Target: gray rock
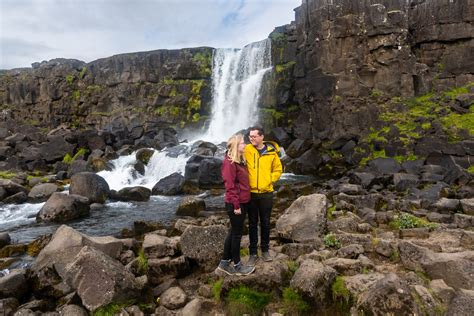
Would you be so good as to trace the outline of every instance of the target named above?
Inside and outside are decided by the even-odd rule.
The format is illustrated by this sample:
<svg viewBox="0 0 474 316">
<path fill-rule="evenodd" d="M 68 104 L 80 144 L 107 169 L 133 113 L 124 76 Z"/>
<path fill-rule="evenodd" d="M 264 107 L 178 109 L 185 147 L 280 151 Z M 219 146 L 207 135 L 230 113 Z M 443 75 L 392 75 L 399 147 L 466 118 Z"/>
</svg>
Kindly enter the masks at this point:
<svg viewBox="0 0 474 316">
<path fill-rule="evenodd" d="M 186 305 L 187 300 L 187 296 L 183 290 L 179 287 L 171 287 L 163 293 L 160 297 L 160 304 L 167 308 L 171 310 L 175 310 L 182 307 Z"/>
<path fill-rule="evenodd" d="M 456 293 L 447 310 L 446 315 L 458 315 L 467 316 L 472 315 L 472 311 L 474 310 L 474 290 L 459 289 Z"/>
<path fill-rule="evenodd" d="M 365 192 L 360 185 L 354 184 L 341 183 L 337 188 L 338 191 L 349 195 L 359 195 L 364 193 Z"/>
<path fill-rule="evenodd" d="M 210 271 L 214 270 L 222 256 L 223 242 L 227 234 L 228 230 L 224 225 L 213 225 L 211 226 L 205 226 L 201 227 L 197 226 L 188 226 L 183 233 L 181 237 L 181 250 L 184 256 L 197 261 L 199 265 L 203 267 L 206 271 Z M 200 245 L 197 248 L 196 245 Z"/>
<path fill-rule="evenodd" d="M 170 238 L 153 233 L 149 233 L 145 235 L 142 247 L 144 251 L 145 255 L 148 259 L 154 258 L 158 258 L 168 256 L 174 256 L 178 251 L 180 237 L 172 237 Z"/>
<path fill-rule="evenodd" d="M 113 194 L 112 198 L 116 200 L 123 201 L 148 201 L 150 198 L 151 194 L 151 190 L 145 187 L 139 186 L 135 186 L 137 187 L 128 187 L 120 189 L 117 193 Z"/>
<path fill-rule="evenodd" d="M 24 192 L 18 192 L 3 199 L 3 203 L 8 204 L 19 204 L 27 202 L 28 198 L 27 194 Z"/>
<path fill-rule="evenodd" d="M 301 263 L 299 268 L 295 273 L 290 282 L 290 286 L 295 289 L 316 304 L 324 306 L 330 300 L 331 286 L 336 277 L 337 273 L 334 269 L 319 262 L 312 260 L 306 260 Z"/>
<path fill-rule="evenodd" d="M 435 279 L 437 280 L 432 280 L 430 283 L 430 287 L 435 295 L 439 298 L 440 298 L 443 303 L 447 305 L 450 303 L 455 294 L 455 290 L 451 287 L 450 287 L 445 283 L 443 279 Z"/>
<path fill-rule="evenodd" d="M 474 227 L 474 216 L 467 215 L 463 214 L 454 214 L 454 219 L 453 223 L 456 224 L 457 227 L 465 229 Z"/>
<path fill-rule="evenodd" d="M 184 255 L 176 258 L 167 257 L 156 259 L 148 259 L 148 274 L 150 284 L 155 285 L 162 283 L 166 279 L 184 276 L 188 274 L 190 269 L 189 262 Z"/>
<path fill-rule="evenodd" d="M 183 216 L 197 216 L 200 212 L 205 211 L 206 207 L 206 205 L 203 199 L 197 197 L 193 197 L 192 196 L 188 197 L 185 197 L 180 203 L 176 212 L 176 215 Z"/>
<path fill-rule="evenodd" d="M 467 214 L 468 215 L 474 216 L 474 198 L 469 198 L 471 199 L 461 199 L 460 201 L 463 213 Z"/>
<path fill-rule="evenodd" d="M 96 249 L 89 246 L 84 246 L 76 256 L 72 262 L 66 266 L 65 273 L 65 277 L 68 283 L 77 293 L 85 307 L 92 312 L 99 308 L 108 304 L 120 300 L 124 300 L 137 299 L 140 295 L 141 288 L 136 281 L 134 276 L 124 268 L 122 264 Z"/>
<path fill-rule="evenodd" d="M 436 212 L 446 214 L 454 213 L 460 210 L 461 206 L 460 202 L 458 199 L 454 199 L 442 198 L 435 203 L 431 205 L 430 209 Z"/>
<path fill-rule="evenodd" d="M 52 194 L 48 201 L 43 206 L 37 214 L 36 219 L 39 222 L 55 222 L 62 223 L 89 215 L 90 209 L 89 204 L 89 200 L 83 196 L 72 194 L 67 195 L 56 192 Z"/>
<path fill-rule="evenodd" d="M 28 195 L 28 197 L 31 201 L 38 202 L 42 202 L 47 200 L 54 192 L 58 192 L 60 188 L 56 185 L 52 183 L 45 183 L 43 184 L 38 184 L 34 186 L 31 190 Z"/>
<path fill-rule="evenodd" d="M 409 187 L 414 187 L 418 184 L 419 180 L 418 181 L 418 176 L 411 174 L 395 173 L 393 179 L 395 187 L 396 190 L 401 192 L 406 191 Z"/>
<path fill-rule="evenodd" d="M 328 204 L 326 196 L 319 194 L 314 194 L 306 196 L 302 196 L 292 203 L 290 207 L 285 212 L 276 222 L 276 232 L 283 238 L 300 242 L 311 240 L 319 240 L 323 235 L 326 228 L 326 216 Z"/>
<path fill-rule="evenodd" d="M 395 159 L 391 158 L 376 158 L 368 163 L 368 167 L 376 173 L 383 174 L 390 174 L 397 173 L 401 170 L 401 166 L 400 165 Z"/>
<path fill-rule="evenodd" d="M 83 172 L 74 175 L 71 179 L 70 194 L 74 194 L 81 195 L 88 198 L 90 203 L 104 203 L 108 196 L 110 191 L 109 187 L 106 181 L 101 177 L 93 173 L 89 172 Z"/>
<path fill-rule="evenodd" d="M 352 244 L 341 248 L 336 252 L 336 256 L 341 258 L 356 259 L 359 255 L 364 253 L 364 248 L 360 245 L 356 244 Z"/>
<path fill-rule="evenodd" d="M 22 270 L 13 270 L 8 274 L 0 278 L 0 298 L 6 298 L 13 297 L 19 300 L 21 300 L 26 293 L 28 292 L 29 288 L 26 277 L 26 271 Z"/>
<path fill-rule="evenodd" d="M 426 218 L 431 222 L 440 223 L 451 223 L 453 220 L 453 216 L 450 214 L 442 214 L 435 212 L 430 212 L 427 216 Z"/>
</svg>

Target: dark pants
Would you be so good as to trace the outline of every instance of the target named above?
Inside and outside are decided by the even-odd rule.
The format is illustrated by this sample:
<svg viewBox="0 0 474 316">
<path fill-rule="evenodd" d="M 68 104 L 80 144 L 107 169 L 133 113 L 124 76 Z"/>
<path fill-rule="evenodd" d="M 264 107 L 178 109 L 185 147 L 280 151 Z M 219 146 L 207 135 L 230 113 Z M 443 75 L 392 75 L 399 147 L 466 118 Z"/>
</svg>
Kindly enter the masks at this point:
<svg viewBox="0 0 474 316">
<path fill-rule="evenodd" d="M 250 245 L 249 249 L 250 255 L 257 255 L 258 233 L 258 223 L 260 219 L 260 247 L 262 252 L 266 252 L 269 251 L 270 218 L 273 204 L 273 193 L 264 193 L 260 194 L 252 193 L 248 212 L 249 218 L 249 233 Z"/>
<path fill-rule="evenodd" d="M 223 259 L 226 260 L 232 259 L 235 264 L 240 263 L 240 247 L 244 223 L 245 219 L 248 209 L 248 203 L 242 204 L 240 205 L 241 209 L 241 214 L 237 216 L 234 212 L 234 208 L 233 204 L 227 203 L 225 205 L 230 221 L 231 226 L 230 228 L 224 244 L 224 255 Z"/>
</svg>

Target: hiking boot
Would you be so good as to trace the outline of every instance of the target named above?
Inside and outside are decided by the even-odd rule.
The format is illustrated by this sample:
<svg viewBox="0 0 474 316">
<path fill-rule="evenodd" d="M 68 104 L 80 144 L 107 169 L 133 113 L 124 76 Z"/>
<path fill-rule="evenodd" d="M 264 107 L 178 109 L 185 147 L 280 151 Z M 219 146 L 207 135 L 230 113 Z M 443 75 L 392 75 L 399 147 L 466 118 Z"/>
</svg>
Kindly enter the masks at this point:
<svg viewBox="0 0 474 316">
<path fill-rule="evenodd" d="M 264 252 L 263 251 L 261 257 L 263 261 L 268 262 L 273 260 L 273 259 L 268 251 Z"/>
<path fill-rule="evenodd" d="M 249 259 L 247 263 L 247 266 L 254 267 L 256 263 L 258 260 L 258 256 L 256 255 L 251 255 L 250 254 Z"/>
<path fill-rule="evenodd" d="M 254 266 L 243 265 L 240 261 L 238 264 L 234 265 L 235 273 L 237 275 L 242 276 L 252 274 L 250 273 L 254 272 L 255 268 Z"/>
<path fill-rule="evenodd" d="M 221 260 L 217 268 L 217 270 L 219 270 L 224 272 L 229 275 L 233 275 L 236 274 L 236 270 L 235 270 L 234 266 L 231 265 L 231 260 Z"/>
</svg>

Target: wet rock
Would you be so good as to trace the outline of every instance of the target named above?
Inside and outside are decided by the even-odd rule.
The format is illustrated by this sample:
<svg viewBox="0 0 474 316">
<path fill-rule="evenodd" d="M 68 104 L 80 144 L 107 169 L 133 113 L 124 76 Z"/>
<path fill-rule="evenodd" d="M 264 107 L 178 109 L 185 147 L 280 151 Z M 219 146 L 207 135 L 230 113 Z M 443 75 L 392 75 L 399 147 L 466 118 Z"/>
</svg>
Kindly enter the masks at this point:
<svg viewBox="0 0 474 316">
<path fill-rule="evenodd" d="M 90 203 L 104 203 L 108 196 L 110 191 L 109 187 L 106 181 L 101 177 L 93 173 L 89 172 L 83 172 L 74 175 L 71 179 L 70 194 L 75 194 L 84 196 L 88 198 Z"/>
<path fill-rule="evenodd" d="M 71 163 L 68 168 L 68 177 L 71 178 L 75 175 L 79 173 L 92 172 L 93 170 L 91 165 L 86 161 L 82 159 L 77 159 L 72 162 Z"/>
<path fill-rule="evenodd" d="M 325 305 L 330 299 L 331 286 L 337 274 L 337 272 L 332 268 L 314 260 L 306 260 L 301 263 L 299 268 L 295 273 L 290 282 L 290 286 L 295 289 L 304 296 L 319 305 Z"/>
<path fill-rule="evenodd" d="M 36 219 L 39 222 L 55 222 L 62 223 L 89 215 L 90 209 L 89 204 L 89 200 L 83 196 L 72 194 L 67 195 L 56 192 L 52 194 L 48 201 L 43 206 L 37 214 Z"/>
<path fill-rule="evenodd" d="M 406 281 L 401 279 L 396 275 L 391 273 L 374 283 L 363 293 L 359 297 L 357 301 L 357 308 L 365 313 L 376 315 L 394 314 L 395 315 L 411 315 L 415 310 L 418 314 L 418 307 L 411 295 L 411 291 Z"/>
<path fill-rule="evenodd" d="M 7 245 L 9 245 L 11 241 L 10 235 L 6 232 L 0 232 L 0 249 Z"/>
<path fill-rule="evenodd" d="M 29 193 L 28 196 L 29 199 L 34 202 L 42 202 L 48 200 L 51 195 L 55 192 L 59 192 L 59 187 L 56 185 L 52 183 L 46 183 L 44 184 L 38 184 L 33 187 Z"/>
<path fill-rule="evenodd" d="M 197 216 L 200 212 L 205 211 L 206 207 L 206 205 L 203 199 L 196 197 L 185 197 L 180 203 L 176 212 L 176 215 L 181 216 Z"/>
<path fill-rule="evenodd" d="M 223 242 L 227 234 L 228 230 L 225 226 L 219 225 L 215 225 L 211 226 L 205 226 L 201 227 L 197 226 L 188 226 L 183 233 L 181 237 L 181 250 L 183 255 L 194 260 L 207 271 L 213 271 L 221 259 Z M 195 246 L 199 244 L 199 248 Z"/>
<path fill-rule="evenodd" d="M 146 148 L 142 148 L 137 151 L 135 155 L 137 160 L 141 162 L 146 166 L 153 155 L 155 151 L 151 149 Z"/>
<path fill-rule="evenodd" d="M 26 293 L 28 292 L 29 288 L 26 277 L 26 271 L 22 270 L 14 270 L 5 276 L 0 277 L 0 298 L 6 298 L 13 297 L 19 300 L 21 300 Z"/>
<path fill-rule="evenodd" d="M 312 142 L 307 139 L 295 139 L 290 145 L 286 151 L 287 155 L 292 158 L 296 158 L 300 156 L 305 152 L 311 148 L 312 144 Z"/>
<path fill-rule="evenodd" d="M 154 186 L 152 190 L 152 195 L 174 195 L 181 194 L 184 185 L 185 179 L 180 173 L 174 173 L 170 175 L 163 178 L 157 182 Z"/>
<path fill-rule="evenodd" d="M 214 156 L 215 153 L 217 149 L 217 146 L 212 143 L 203 141 L 199 141 L 193 144 L 191 153 L 196 155 L 207 156 Z"/>
<path fill-rule="evenodd" d="M 111 197 L 116 200 L 123 201 L 148 201 L 150 198 L 151 194 L 151 190 L 145 187 L 139 186 L 135 186 L 137 187 L 126 187 L 119 190 L 118 192 L 114 193 L 110 193 Z"/>
<path fill-rule="evenodd" d="M 170 238 L 153 233 L 149 233 L 145 235 L 142 247 L 144 251 L 145 255 L 148 259 L 154 258 L 158 258 L 168 256 L 174 256 L 178 251 L 179 241 L 179 237 L 172 237 Z"/>
<path fill-rule="evenodd" d="M 89 246 L 84 246 L 71 263 L 66 266 L 65 275 L 68 283 L 74 288 L 81 299 L 82 303 L 89 311 L 93 311 L 112 302 L 119 300 L 126 300 L 139 298 L 141 289 L 137 283 L 133 274 L 125 270 L 124 266 L 120 262 Z M 96 281 L 101 279 L 101 283 Z"/>
<path fill-rule="evenodd" d="M 171 287 L 163 293 L 160 297 L 160 304 L 167 308 L 171 310 L 175 310 L 182 307 L 186 304 L 187 298 L 187 296 L 183 290 L 179 287 Z"/>
<path fill-rule="evenodd" d="M 24 192 L 18 192 L 18 193 L 11 195 L 3 199 L 3 203 L 8 204 L 21 204 L 27 202 L 28 198 L 27 194 Z"/>
<path fill-rule="evenodd" d="M 301 242 L 311 240 L 316 240 L 322 237 L 326 228 L 327 199 L 325 195 L 317 194 L 313 194 L 308 196 L 303 196 L 294 201 L 290 207 L 285 212 L 276 222 L 276 230 L 279 236 L 286 239 Z"/>
</svg>

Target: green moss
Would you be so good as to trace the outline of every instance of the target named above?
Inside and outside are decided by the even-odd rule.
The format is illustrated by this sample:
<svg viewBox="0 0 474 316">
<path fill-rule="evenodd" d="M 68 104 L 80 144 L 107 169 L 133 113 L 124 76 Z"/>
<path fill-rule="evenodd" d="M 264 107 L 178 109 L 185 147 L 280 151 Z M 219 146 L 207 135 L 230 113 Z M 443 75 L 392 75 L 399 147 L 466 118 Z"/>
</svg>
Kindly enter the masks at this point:
<svg viewBox="0 0 474 316">
<path fill-rule="evenodd" d="M 160 116 L 171 116 L 172 118 L 176 118 L 178 117 L 180 112 L 180 108 L 176 106 L 160 106 L 154 110 L 154 113 Z"/>
<path fill-rule="evenodd" d="M 328 220 L 333 220 L 333 214 L 336 209 L 336 205 L 335 203 L 331 205 L 327 210 L 327 216 L 326 216 Z"/>
<path fill-rule="evenodd" d="M 452 89 L 443 93 L 443 96 L 447 97 L 451 99 L 454 99 L 460 95 L 469 93 L 469 88 L 473 86 L 474 86 L 474 83 L 473 83 L 468 84 L 468 85 L 455 88 Z"/>
<path fill-rule="evenodd" d="M 431 282 L 431 278 L 425 273 L 421 271 L 415 271 L 415 274 L 426 283 L 427 283 L 427 284 Z"/>
<path fill-rule="evenodd" d="M 220 301 L 221 296 L 222 286 L 224 280 L 222 279 L 218 279 L 218 280 L 211 284 L 211 290 L 213 294 L 213 296 L 216 301 Z"/>
<path fill-rule="evenodd" d="M 289 260 L 288 262 L 287 260 L 287 266 L 289 271 L 291 275 L 295 275 L 293 274 L 298 270 L 299 266 L 297 262 L 293 260 Z"/>
<path fill-rule="evenodd" d="M 72 93 L 71 98 L 76 101 L 80 100 L 81 94 L 79 90 L 74 90 Z"/>
<path fill-rule="evenodd" d="M 289 69 L 297 63 L 294 61 L 289 62 L 284 64 L 279 64 L 275 65 L 275 70 L 277 73 L 281 73 Z"/>
<path fill-rule="evenodd" d="M 71 75 L 67 75 L 65 79 L 66 79 L 66 81 L 69 85 L 73 85 L 71 84 L 73 83 L 75 78 L 74 75 L 70 74 Z"/>
<path fill-rule="evenodd" d="M 248 256 L 249 254 L 249 249 L 247 248 L 241 248 L 240 251 L 240 256 L 243 257 Z"/>
<path fill-rule="evenodd" d="M 80 72 L 79 74 L 79 78 L 82 79 L 84 78 L 87 72 L 87 68 L 85 67 L 83 67 Z"/>
<path fill-rule="evenodd" d="M 463 129 L 467 130 L 470 135 L 474 137 L 474 112 L 471 111 L 470 113 L 462 114 L 455 113 L 451 113 L 448 115 L 440 119 L 445 129 L 452 129 L 453 127 L 457 129 Z"/>
<path fill-rule="evenodd" d="M 333 233 L 330 233 L 325 235 L 323 241 L 325 246 L 329 248 L 334 248 L 338 249 L 341 247 L 341 243 Z"/>
<path fill-rule="evenodd" d="M 274 109 L 270 108 L 264 108 L 261 110 L 263 115 L 263 120 L 266 126 L 278 126 L 281 119 L 284 118 L 285 114 Z"/>
<path fill-rule="evenodd" d="M 276 32 L 272 32 L 269 37 L 270 37 L 272 41 L 280 43 L 282 43 L 286 42 L 287 37 L 284 33 Z"/>
<path fill-rule="evenodd" d="M 64 156 L 63 161 L 64 162 L 70 164 L 74 161 L 79 157 L 81 156 L 85 156 L 87 154 L 88 150 L 84 148 L 79 148 L 75 155 L 73 156 L 72 156 L 68 153 Z"/>
<path fill-rule="evenodd" d="M 392 263 L 396 263 L 400 261 L 400 256 L 398 250 L 399 249 L 394 249 L 391 254 L 389 259 Z"/>
<path fill-rule="evenodd" d="M 210 53 L 208 52 L 204 53 L 198 52 L 192 57 L 193 61 L 197 63 L 199 67 L 200 74 L 203 76 L 207 77 L 211 75 L 212 73 L 212 69 L 211 71 L 212 65 L 212 57 Z"/>
<path fill-rule="evenodd" d="M 112 316 L 120 312 L 120 310 L 126 307 L 130 306 L 134 304 L 134 300 L 133 302 L 132 300 L 121 303 L 111 303 L 102 307 L 99 308 L 92 313 L 93 316 Z"/>
<path fill-rule="evenodd" d="M 474 174 L 474 165 L 470 165 L 467 170 L 470 174 Z"/>
<path fill-rule="evenodd" d="M 16 173 L 14 173 L 6 171 L 0 171 L 0 178 L 5 179 L 10 179 L 15 177 L 16 175 Z"/>
<path fill-rule="evenodd" d="M 379 130 L 375 130 L 374 128 L 370 128 L 370 132 L 364 140 L 368 142 L 373 142 L 375 141 L 387 143 L 387 138 L 386 140 L 385 136 L 381 136 L 380 134 L 386 134 L 390 131 L 390 127 L 385 127 Z"/>
<path fill-rule="evenodd" d="M 245 286 L 239 286 L 241 287 L 231 289 L 226 299 L 227 305 L 227 309 L 230 315 L 240 315 L 244 314 L 255 315 L 260 315 L 267 304 L 271 301 L 272 295 L 267 293 L 263 293 L 252 289 Z"/>
<path fill-rule="evenodd" d="M 421 127 L 423 130 L 427 130 L 431 128 L 431 126 L 432 126 L 430 122 L 426 122 L 428 123 L 423 123 L 421 126 Z"/>
<path fill-rule="evenodd" d="M 378 98 L 382 96 L 383 95 L 382 91 L 381 91 L 377 89 L 372 89 L 370 93 L 370 97 L 373 98 Z"/>
<path fill-rule="evenodd" d="M 432 223 L 426 220 L 407 213 L 402 213 L 402 214 L 394 218 L 389 224 L 390 227 L 397 230 L 402 229 L 421 228 L 426 227 L 432 229 L 436 228 L 438 226 L 436 223 Z"/>
<path fill-rule="evenodd" d="M 350 293 L 345 284 L 344 277 L 342 276 L 338 276 L 335 280 L 331 287 L 333 300 L 340 309 L 346 310 L 350 307 L 352 298 Z"/>
<path fill-rule="evenodd" d="M 294 289 L 287 287 L 289 288 L 284 288 L 283 293 L 283 307 L 280 312 L 285 315 L 303 315 L 310 311 L 310 306 Z"/>
</svg>

